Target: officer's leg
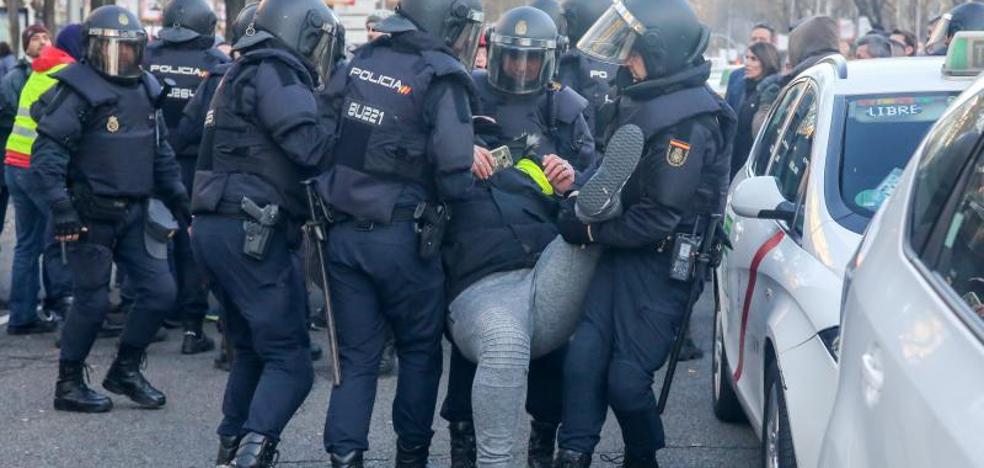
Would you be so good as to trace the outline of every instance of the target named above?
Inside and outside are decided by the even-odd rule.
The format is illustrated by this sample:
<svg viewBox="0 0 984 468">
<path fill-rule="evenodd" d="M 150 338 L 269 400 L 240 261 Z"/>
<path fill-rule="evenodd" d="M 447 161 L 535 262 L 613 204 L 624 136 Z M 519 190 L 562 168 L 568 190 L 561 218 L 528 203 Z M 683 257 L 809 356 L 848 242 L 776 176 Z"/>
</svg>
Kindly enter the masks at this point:
<svg viewBox="0 0 984 468">
<path fill-rule="evenodd" d="M 100 223 L 88 223 L 88 230 L 83 239 L 67 246 L 67 252 L 69 267 L 73 277 L 75 302 L 62 331 L 60 354 L 63 361 L 83 362 L 88 355 L 101 325 L 110 306 L 109 291 L 113 260 L 113 253 L 108 246 L 112 245 L 114 237 L 113 226 Z"/>
<path fill-rule="evenodd" d="M 669 280 L 669 262 L 668 253 L 625 258 L 622 263 L 625 268 L 620 269 L 620 280 L 623 285 L 615 299 L 615 348 L 608 374 L 608 389 L 609 401 L 622 429 L 626 457 L 631 460 L 646 461 L 654 459 L 656 451 L 665 445 L 663 428 L 652 389 L 653 375 L 665 362 L 673 345 L 689 295 L 689 284 Z"/>
<path fill-rule="evenodd" d="M 219 304 L 224 334 L 237 354 L 229 373 L 223 401 L 223 419 L 216 432 L 222 437 L 239 437 L 244 434 L 243 427 L 248 418 L 254 394 L 263 370 L 263 362 L 254 351 L 249 326 L 232 297 L 242 294 L 237 281 L 222 282 L 219 278 L 227 278 L 229 269 L 241 267 L 240 263 L 231 261 L 241 256 L 241 245 L 237 245 L 237 230 L 242 228 L 222 218 L 210 217 L 200 217 L 194 221 L 194 234 L 192 241 L 196 258 L 212 285 L 212 289 Z"/>
<path fill-rule="evenodd" d="M 382 309 L 393 330 L 400 363 L 396 396 L 393 403 L 394 428 L 398 436 L 398 452 L 413 460 L 426 459 L 430 441 L 433 434 L 431 429 L 443 364 L 441 342 L 446 322 L 446 308 L 443 269 L 439 258 L 421 259 L 418 252 L 418 240 L 412 223 L 396 223 L 376 230 L 372 233 L 378 240 L 371 272 L 379 285 Z"/>
<path fill-rule="evenodd" d="M 347 263 L 340 255 L 350 253 L 348 249 L 354 248 L 351 243 L 340 242 L 343 234 L 354 234 L 337 227 L 331 231 L 331 245 L 330 282 L 332 306 L 338 335 L 340 364 L 342 373 L 342 383 L 332 390 L 325 426 L 324 441 L 326 451 L 335 455 L 344 456 L 356 451 L 362 452 L 368 449 L 368 439 L 372 410 L 375 400 L 379 362 L 384 342 L 384 322 L 379 307 L 376 290 L 368 276 Z"/>
<path fill-rule="evenodd" d="M 608 400 L 606 383 L 613 338 L 612 302 L 618 285 L 610 256 L 604 256 L 601 261 L 586 298 L 583 317 L 569 344 L 564 366 L 564 391 L 562 423 L 558 435 L 558 447 L 579 454 L 591 454 L 600 440 L 600 434 L 607 415 Z"/>
<path fill-rule="evenodd" d="M 181 350 L 183 354 L 195 354 L 209 351 L 214 348 L 214 342 L 204 334 L 202 327 L 208 307 L 207 296 L 208 292 L 205 280 L 200 268 L 194 258 L 191 246 L 191 240 L 187 231 L 179 231 L 174 237 L 174 246 L 173 255 L 178 291 L 177 309 L 181 315 L 185 335 Z"/>
<path fill-rule="evenodd" d="M 512 452 L 517 438 L 515 433 L 522 411 L 521 403 L 527 389 L 527 375 L 530 363 L 531 303 L 532 271 L 527 269 L 495 274 L 482 279 L 461 293 L 450 305 L 449 325 L 452 335 L 466 357 L 478 361 L 472 391 L 472 404 L 478 453 L 478 463 L 483 466 L 514 466 Z"/>
<path fill-rule="evenodd" d="M 533 418 L 528 448 L 528 465 L 532 468 L 548 467 L 552 465 L 557 430 L 560 423 L 563 404 L 563 366 L 567 348 L 565 346 L 530 363 L 529 383 L 526 404 L 527 411 Z"/>
<path fill-rule="evenodd" d="M 569 244 L 558 236 L 542 253 L 534 269 L 534 294 L 533 298 L 534 316 L 533 357 L 540 357 L 557 349 L 567 343 L 578 324 L 583 310 L 584 299 L 602 253 L 602 248 L 598 246 L 580 246 Z"/>
</svg>

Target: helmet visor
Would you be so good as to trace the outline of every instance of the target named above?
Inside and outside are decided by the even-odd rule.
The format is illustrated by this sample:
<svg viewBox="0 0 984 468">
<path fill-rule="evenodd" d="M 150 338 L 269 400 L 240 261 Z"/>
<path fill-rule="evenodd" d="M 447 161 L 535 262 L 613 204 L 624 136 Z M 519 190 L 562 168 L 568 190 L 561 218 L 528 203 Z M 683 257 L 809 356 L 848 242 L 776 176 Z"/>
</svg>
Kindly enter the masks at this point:
<svg viewBox="0 0 984 468">
<path fill-rule="evenodd" d="M 147 40 L 146 36 L 142 33 L 123 37 L 108 37 L 104 35 L 90 35 L 87 42 L 86 61 L 94 68 L 109 77 L 128 78 L 138 78 L 142 75 L 141 65 Z"/>
<path fill-rule="evenodd" d="M 504 42 L 493 34 L 493 40 L 490 47 L 488 72 L 489 82 L 492 86 L 504 92 L 514 94 L 530 94 L 542 91 L 552 78 L 556 65 L 555 41 L 543 41 L 550 42 L 550 47 L 522 46 Z"/>
<path fill-rule="evenodd" d="M 335 50 L 336 43 L 335 28 L 330 24 L 326 24 L 323 28 L 323 33 L 317 45 L 309 58 L 316 69 L 323 84 L 327 84 L 330 79 L 335 60 Z"/>
<path fill-rule="evenodd" d="M 483 25 L 481 22 L 467 21 L 462 24 L 459 33 L 449 41 L 452 49 L 468 71 L 473 69 L 483 29 Z"/>
<path fill-rule="evenodd" d="M 630 53 L 637 38 L 645 33 L 645 28 L 620 1 L 616 0 L 614 3 L 584 35 L 577 44 L 578 49 L 587 56 L 605 63 L 624 64 Z"/>
<path fill-rule="evenodd" d="M 940 18 L 926 43 L 926 52 L 928 55 L 941 56 L 946 54 L 948 46 L 948 37 L 952 21 L 952 14 L 946 13 Z"/>
</svg>

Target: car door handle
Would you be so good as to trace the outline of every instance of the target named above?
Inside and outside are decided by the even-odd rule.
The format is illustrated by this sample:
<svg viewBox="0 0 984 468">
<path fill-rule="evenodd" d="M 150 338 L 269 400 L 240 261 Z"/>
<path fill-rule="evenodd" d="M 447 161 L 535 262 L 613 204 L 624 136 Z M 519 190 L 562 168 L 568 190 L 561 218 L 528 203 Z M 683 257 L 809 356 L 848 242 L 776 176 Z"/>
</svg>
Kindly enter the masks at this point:
<svg viewBox="0 0 984 468">
<path fill-rule="evenodd" d="M 884 372 L 882 366 L 881 354 L 877 347 L 861 355 L 861 368 L 863 392 L 867 403 L 870 406 L 877 404 L 884 384 Z"/>
</svg>

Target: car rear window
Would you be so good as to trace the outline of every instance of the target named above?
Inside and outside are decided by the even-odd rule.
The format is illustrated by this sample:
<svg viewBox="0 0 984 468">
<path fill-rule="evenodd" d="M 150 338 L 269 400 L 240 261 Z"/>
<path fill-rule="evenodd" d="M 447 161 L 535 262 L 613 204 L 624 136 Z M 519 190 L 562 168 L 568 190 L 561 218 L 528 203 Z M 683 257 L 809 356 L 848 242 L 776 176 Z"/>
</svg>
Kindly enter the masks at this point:
<svg viewBox="0 0 984 468">
<path fill-rule="evenodd" d="M 909 159 L 932 125 L 940 118 L 951 101 L 956 98 L 956 93 L 936 93 L 930 94 L 867 96 L 847 99 L 848 109 L 844 140 L 840 179 L 841 196 L 849 209 L 858 214 L 870 218 L 894 190 Z"/>
</svg>

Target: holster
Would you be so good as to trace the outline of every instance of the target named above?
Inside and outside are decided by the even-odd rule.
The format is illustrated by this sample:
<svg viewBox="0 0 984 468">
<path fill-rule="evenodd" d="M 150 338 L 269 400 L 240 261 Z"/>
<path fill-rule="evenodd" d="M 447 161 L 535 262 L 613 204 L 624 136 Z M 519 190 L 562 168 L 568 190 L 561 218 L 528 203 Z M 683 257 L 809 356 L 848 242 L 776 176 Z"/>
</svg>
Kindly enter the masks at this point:
<svg viewBox="0 0 984 468">
<path fill-rule="evenodd" d="M 261 261 L 265 259 L 274 233 L 274 228 L 280 223 L 279 206 L 271 204 L 261 208 L 248 198 L 244 197 L 241 206 L 246 218 L 243 223 L 244 237 L 243 253 L 248 256 Z"/>
<path fill-rule="evenodd" d="M 451 218 L 450 208 L 444 204 L 429 204 L 422 202 L 417 205 L 414 215 L 419 244 L 418 252 L 422 259 L 431 259 L 438 256 Z"/>
</svg>

